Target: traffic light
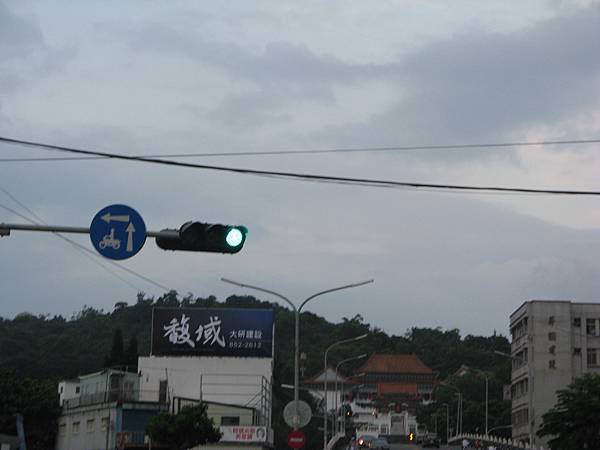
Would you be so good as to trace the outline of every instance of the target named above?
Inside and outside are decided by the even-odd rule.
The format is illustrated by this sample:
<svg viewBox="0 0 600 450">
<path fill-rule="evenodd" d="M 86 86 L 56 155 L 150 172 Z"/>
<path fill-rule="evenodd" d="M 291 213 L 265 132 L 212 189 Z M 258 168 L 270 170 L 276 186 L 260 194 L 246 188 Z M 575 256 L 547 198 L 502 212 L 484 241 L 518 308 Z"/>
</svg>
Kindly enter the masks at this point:
<svg viewBox="0 0 600 450">
<path fill-rule="evenodd" d="M 178 230 L 162 230 L 174 232 L 178 235 L 172 237 L 156 236 L 156 243 L 159 247 L 165 250 L 176 250 L 205 252 L 226 253 L 233 254 L 239 252 L 242 248 L 245 242 L 248 229 L 242 226 L 237 226 L 196 222 L 187 222 Z"/>
<path fill-rule="evenodd" d="M 345 417 L 351 417 L 353 416 L 353 412 L 351 407 L 352 406 L 348 404 L 344 404 L 344 413 Z"/>
</svg>

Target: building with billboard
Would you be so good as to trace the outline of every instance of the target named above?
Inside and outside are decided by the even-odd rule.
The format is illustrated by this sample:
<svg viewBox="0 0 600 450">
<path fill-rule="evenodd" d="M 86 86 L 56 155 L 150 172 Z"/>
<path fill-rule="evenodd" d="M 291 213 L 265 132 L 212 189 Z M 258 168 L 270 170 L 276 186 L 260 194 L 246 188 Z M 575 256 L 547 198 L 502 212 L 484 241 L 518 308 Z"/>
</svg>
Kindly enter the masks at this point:
<svg viewBox="0 0 600 450">
<path fill-rule="evenodd" d="M 243 448 L 250 450 L 261 450 L 273 447 L 273 432 L 271 428 L 274 318 L 272 309 L 257 309 L 154 308 L 153 312 L 151 354 L 138 358 L 138 373 L 129 373 L 110 369 L 59 383 L 59 392 L 63 409 L 59 421 L 57 450 L 84 450 L 90 448 L 148 448 L 151 444 L 144 432 L 148 419 L 161 411 L 178 412 L 182 407 L 202 401 L 207 404 L 207 412 L 223 435 L 220 442 L 209 446 L 212 450 Z"/>
</svg>

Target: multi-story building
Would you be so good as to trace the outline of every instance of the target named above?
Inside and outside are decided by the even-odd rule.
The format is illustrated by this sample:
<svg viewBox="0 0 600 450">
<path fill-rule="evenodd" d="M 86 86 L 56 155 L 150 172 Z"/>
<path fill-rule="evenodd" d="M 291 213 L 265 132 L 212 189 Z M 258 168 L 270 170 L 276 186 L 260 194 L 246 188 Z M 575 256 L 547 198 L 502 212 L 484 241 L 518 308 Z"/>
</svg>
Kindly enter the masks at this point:
<svg viewBox="0 0 600 450">
<path fill-rule="evenodd" d="M 160 403 L 158 391 L 152 392 L 139 390 L 139 374 L 112 369 L 106 369 L 95 373 L 80 376 L 77 380 L 63 381 L 59 383 L 59 393 L 62 409 L 58 422 L 58 431 L 56 445 L 56 450 L 72 450 L 147 446 L 148 442 L 145 432 L 145 426 L 150 417 L 169 408 L 165 399 Z"/>
<path fill-rule="evenodd" d="M 537 445 L 546 445 L 548 439 L 541 439 L 536 434 L 542 422 L 542 416 L 557 403 L 556 391 L 567 387 L 573 380 L 589 372 L 600 373 L 600 303 L 578 303 L 566 301 L 531 300 L 526 302 L 510 315 L 512 369 L 511 384 L 512 412 L 512 435 L 514 439 Z"/>
</svg>

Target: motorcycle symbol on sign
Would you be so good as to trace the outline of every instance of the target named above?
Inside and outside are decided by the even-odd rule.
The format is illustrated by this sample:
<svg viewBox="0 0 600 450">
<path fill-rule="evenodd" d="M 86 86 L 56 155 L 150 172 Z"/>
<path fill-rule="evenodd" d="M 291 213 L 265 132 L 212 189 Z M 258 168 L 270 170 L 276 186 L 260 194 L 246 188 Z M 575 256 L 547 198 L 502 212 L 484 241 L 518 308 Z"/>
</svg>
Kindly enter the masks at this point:
<svg viewBox="0 0 600 450">
<path fill-rule="evenodd" d="M 102 240 L 98 244 L 101 249 L 105 249 L 107 247 L 111 247 L 116 250 L 120 249 L 121 242 L 120 240 L 115 238 L 114 235 L 114 228 L 111 228 L 110 234 L 104 236 Z"/>
</svg>

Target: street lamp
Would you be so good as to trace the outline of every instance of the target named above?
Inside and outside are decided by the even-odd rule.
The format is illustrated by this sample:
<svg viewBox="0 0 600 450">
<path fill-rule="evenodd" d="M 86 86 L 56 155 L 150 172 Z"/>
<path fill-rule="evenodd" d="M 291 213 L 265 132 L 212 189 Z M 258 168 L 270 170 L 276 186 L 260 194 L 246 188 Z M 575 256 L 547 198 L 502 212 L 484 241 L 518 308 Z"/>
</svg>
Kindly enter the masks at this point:
<svg viewBox="0 0 600 450">
<path fill-rule="evenodd" d="M 325 352 L 324 357 L 324 397 L 325 401 L 324 418 L 324 444 L 323 449 L 327 450 L 327 428 L 328 420 L 327 397 L 327 360 L 328 352 L 334 347 L 348 343 L 355 342 L 364 339 L 368 336 L 368 332 L 364 334 L 356 337 L 335 342 L 328 347 Z"/>
<path fill-rule="evenodd" d="M 443 386 L 441 387 L 447 387 L 453 389 L 457 392 L 458 396 L 457 422 L 456 431 L 455 436 L 458 436 L 462 430 L 462 394 L 458 388 L 449 384 L 443 383 L 435 387 Z"/>
<path fill-rule="evenodd" d="M 335 409 L 337 413 L 338 407 L 338 370 L 340 366 L 347 362 L 349 362 L 355 360 L 361 359 L 368 356 L 368 354 L 367 353 L 345 359 L 339 362 L 336 367 L 335 372 Z M 343 388 L 342 390 L 342 396 L 343 394 Z M 337 431 L 337 426 L 336 428 L 336 433 Z"/>
<path fill-rule="evenodd" d="M 446 410 L 446 443 L 448 446 L 449 436 L 449 407 L 448 403 L 442 403 L 442 406 L 445 406 Z"/>
<path fill-rule="evenodd" d="M 241 287 L 252 289 L 271 294 L 282 299 L 292 307 L 295 315 L 295 346 L 294 369 L 294 421 L 294 430 L 298 429 L 299 419 L 299 345 L 299 316 L 302 309 L 310 300 L 327 293 L 357 287 L 374 282 L 373 279 L 357 283 L 350 284 L 325 290 L 312 295 L 303 301 L 298 308 L 286 297 L 276 292 L 259 287 L 242 283 L 221 277 L 221 281 Z"/>
<path fill-rule="evenodd" d="M 488 374 L 481 370 L 469 367 L 468 369 L 484 377 L 486 382 L 485 389 L 485 435 L 488 436 L 488 421 L 489 413 L 488 415 L 489 407 L 489 379 Z M 495 352 L 504 356 L 505 354 L 496 350 Z"/>
</svg>

